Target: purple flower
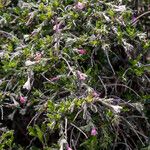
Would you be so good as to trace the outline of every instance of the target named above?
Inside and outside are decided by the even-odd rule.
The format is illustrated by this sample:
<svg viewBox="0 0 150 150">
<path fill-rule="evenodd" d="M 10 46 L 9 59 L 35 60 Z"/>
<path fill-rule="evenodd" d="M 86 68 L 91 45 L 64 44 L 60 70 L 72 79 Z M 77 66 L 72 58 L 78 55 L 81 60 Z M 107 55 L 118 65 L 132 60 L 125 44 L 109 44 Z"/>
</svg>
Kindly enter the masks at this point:
<svg viewBox="0 0 150 150">
<path fill-rule="evenodd" d="M 132 17 L 132 21 L 133 23 L 136 19 L 136 16 L 134 14 Z"/>
<path fill-rule="evenodd" d="M 96 127 L 92 128 L 91 133 L 92 136 L 96 136 L 98 134 L 96 128 L 94 128 Z"/>
</svg>

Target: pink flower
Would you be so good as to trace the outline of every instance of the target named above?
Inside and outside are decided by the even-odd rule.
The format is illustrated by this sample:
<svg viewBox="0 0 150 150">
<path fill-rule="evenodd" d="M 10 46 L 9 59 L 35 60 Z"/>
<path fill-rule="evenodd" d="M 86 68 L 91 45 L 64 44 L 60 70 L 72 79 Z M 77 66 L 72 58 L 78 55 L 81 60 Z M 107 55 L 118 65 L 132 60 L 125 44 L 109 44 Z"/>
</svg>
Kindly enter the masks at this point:
<svg viewBox="0 0 150 150">
<path fill-rule="evenodd" d="M 59 77 L 54 77 L 49 80 L 53 82 L 54 81 L 60 80 L 59 79 Z"/>
<path fill-rule="evenodd" d="M 85 80 L 87 77 L 87 75 L 79 71 L 77 71 L 78 78 L 81 80 Z"/>
<path fill-rule="evenodd" d="M 78 49 L 78 51 L 77 49 L 78 53 L 83 55 L 87 53 L 87 51 L 83 49 Z"/>
<path fill-rule="evenodd" d="M 85 4 L 83 3 L 79 2 L 75 5 L 75 9 L 76 8 L 80 10 L 81 10 L 85 8 Z"/>
<path fill-rule="evenodd" d="M 26 98 L 22 96 L 20 96 L 20 103 L 22 104 L 26 103 Z"/>
<path fill-rule="evenodd" d="M 94 97 L 99 97 L 99 94 L 95 91 L 94 90 L 92 94 L 93 96 Z"/>
<path fill-rule="evenodd" d="M 91 133 L 92 136 L 96 136 L 98 134 L 96 128 L 92 128 Z"/>
<path fill-rule="evenodd" d="M 67 145 L 67 150 L 71 150 L 73 149 L 68 146 L 70 145 Z"/>
</svg>

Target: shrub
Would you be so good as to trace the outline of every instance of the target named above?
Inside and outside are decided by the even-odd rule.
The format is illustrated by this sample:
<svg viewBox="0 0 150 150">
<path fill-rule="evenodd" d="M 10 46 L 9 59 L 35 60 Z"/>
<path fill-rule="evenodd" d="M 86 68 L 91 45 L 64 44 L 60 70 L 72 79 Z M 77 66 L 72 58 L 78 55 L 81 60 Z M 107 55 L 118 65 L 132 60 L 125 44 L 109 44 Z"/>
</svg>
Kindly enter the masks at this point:
<svg viewBox="0 0 150 150">
<path fill-rule="evenodd" d="M 108 149 L 137 149 L 148 146 L 149 128 L 149 121 L 146 116 L 148 115 L 149 83 L 149 60 L 146 56 L 150 47 L 150 42 L 143 31 L 139 31 L 132 23 L 133 14 L 133 10 L 123 3 L 118 1 L 111 1 L 107 0 L 103 1 L 95 0 L 77 2 L 72 0 L 67 0 L 63 1 L 59 0 L 26 0 L 24 1 L 7 1 L 6 3 L 0 2 L 0 23 L 0 50 L 0 65 L 0 87 L 1 91 L 0 96 L 1 120 L 0 129 L 1 139 L 1 149 L 57 149 L 87 149 L 91 150 Z"/>
</svg>

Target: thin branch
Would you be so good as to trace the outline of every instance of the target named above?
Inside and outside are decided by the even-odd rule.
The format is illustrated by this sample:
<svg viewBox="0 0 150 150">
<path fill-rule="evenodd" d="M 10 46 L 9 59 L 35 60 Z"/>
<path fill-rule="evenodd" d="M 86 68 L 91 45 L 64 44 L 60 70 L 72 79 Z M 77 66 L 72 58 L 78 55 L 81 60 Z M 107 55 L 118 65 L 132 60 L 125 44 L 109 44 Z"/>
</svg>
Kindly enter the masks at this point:
<svg viewBox="0 0 150 150">
<path fill-rule="evenodd" d="M 84 132 L 78 127 L 72 123 L 70 123 L 70 124 L 81 132 L 86 138 L 87 140 L 88 138 L 88 137 L 85 132 Z"/>
<path fill-rule="evenodd" d="M 141 97 L 138 93 L 128 86 L 123 84 L 117 84 L 117 86 L 122 86 L 127 88 L 132 91 L 136 96 L 137 94 L 137 97 L 141 98 Z M 116 86 L 116 84 L 108 84 L 105 86 Z"/>
<path fill-rule="evenodd" d="M 106 86 L 100 76 L 97 77 L 100 79 L 100 80 L 104 88 L 105 93 L 105 97 L 107 97 L 107 90 Z"/>
<path fill-rule="evenodd" d="M 132 21 L 131 25 L 135 25 L 139 20 L 140 18 L 148 14 L 150 14 L 150 11 L 146 11 L 148 12 L 145 12 L 139 16 L 133 21 Z"/>
</svg>

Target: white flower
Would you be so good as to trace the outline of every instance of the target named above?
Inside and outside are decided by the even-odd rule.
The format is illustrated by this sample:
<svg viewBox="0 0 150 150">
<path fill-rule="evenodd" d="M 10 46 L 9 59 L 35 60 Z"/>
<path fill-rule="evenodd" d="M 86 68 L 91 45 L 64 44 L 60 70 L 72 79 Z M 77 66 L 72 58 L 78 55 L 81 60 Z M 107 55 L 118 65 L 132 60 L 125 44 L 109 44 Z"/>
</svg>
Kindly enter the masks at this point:
<svg viewBox="0 0 150 150">
<path fill-rule="evenodd" d="M 126 10 L 126 9 L 125 5 L 119 5 L 121 6 L 116 6 L 116 8 L 114 10 L 118 12 L 122 12 Z"/>
<path fill-rule="evenodd" d="M 138 33 L 137 36 L 138 36 L 140 40 L 144 40 L 146 37 L 146 33 Z"/>
<path fill-rule="evenodd" d="M 110 22 L 110 18 L 109 17 L 104 14 L 106 13 L 103 13 L 103 15 L 106 21 L 109 22 Z"/>
<path fill-rule="evenodd" d="M 0 58 L 4 56 L 4 51 L 0 51 Z"/>
<path fill-rule="evenodd" d="M 122 39 L 123 45 L 126 52 L 131 52 L 134 48 L 130 43 L 126 43 L 128 42 L 124 39 Z"/>
<path fill-rule="evenodd" d="M 115 113 L 120 113 L 120 112 L 122 108 L 121 106 L 117 105 L 111 105 L 112 111 Z"/>
<path fill-rule="evenodd" d="M 25 66 L 30 66 L 36 64 L 38 62 L 28 60 L 25 62 Z"/>
<path fill-rule="evenodd" d="M 28 80 L 26 82 L 23 86 L 24 89 L 31 90 L 31 88 L 30 77 L 28 75 Z"/>
</svg>

